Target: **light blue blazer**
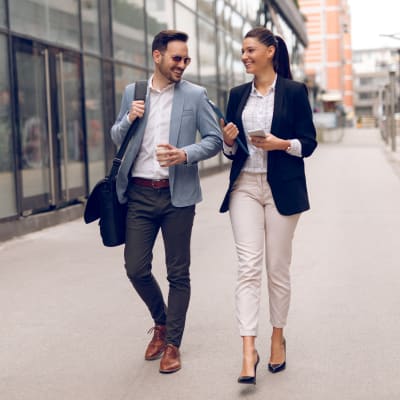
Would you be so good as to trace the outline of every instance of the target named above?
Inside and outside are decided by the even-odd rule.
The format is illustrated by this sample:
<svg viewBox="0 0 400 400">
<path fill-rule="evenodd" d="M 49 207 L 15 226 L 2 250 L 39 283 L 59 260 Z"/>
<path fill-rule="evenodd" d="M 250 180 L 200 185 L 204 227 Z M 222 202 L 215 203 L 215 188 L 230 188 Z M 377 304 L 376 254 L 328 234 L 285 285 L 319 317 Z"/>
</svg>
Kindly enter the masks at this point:
<svg viewBox="0 0 400 400">
<path fill-rule="evenodd" d="M 188 163 L 176 165 L 169 168 L 170 191 L 172 204 L 177 207 L 183 207 L 195 204 L 202 200 L 202 196 L 198 171 L 198 162 L 216 155 L 222 149 L 222 135 L 215 116 L 211 107 L 207 102 L 207 94 L 204 88 L 183 80 L 175 84 L 171 115 L 169 143 L 178 148 L 183 148 L 187 154 Z M 149 112 L 149 97 L 147 94 L 144 114 L 131 140 L 123 158 L 117 177 L 117 192 L 120 203 L 127 202 L 126 192 L 130 176 L 130 172 L 140 149 Z M 111 136 L 114 143 L 120 146 L 126 133 L 129 128 L 130 124 L 126 117 L 134 97 L 135 86 L 133 82 L 125 88 L 120 111 L 116 121 L 111 129 Z M 196 143 L 197 130 L 201 133 L 201 140 Z"/>
</svg>

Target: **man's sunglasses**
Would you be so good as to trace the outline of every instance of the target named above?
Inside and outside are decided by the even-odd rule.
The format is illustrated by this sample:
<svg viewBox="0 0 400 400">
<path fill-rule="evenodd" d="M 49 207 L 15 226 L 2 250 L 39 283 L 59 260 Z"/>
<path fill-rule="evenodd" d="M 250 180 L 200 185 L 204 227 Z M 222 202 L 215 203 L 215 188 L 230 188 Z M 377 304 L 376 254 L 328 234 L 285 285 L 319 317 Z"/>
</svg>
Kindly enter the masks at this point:
<svg viewBox="0 0 400 400">
<path fill-rule="evenodd" d="M 186 66 L 190 64 L 191 60 L 191 58 L 189 57 L 183 57 L 178 55 L 175 55 L 171 56 L 171 58 L 174 62 L 179 63 L 183 60 L 183 61 Z"/>
</svg>

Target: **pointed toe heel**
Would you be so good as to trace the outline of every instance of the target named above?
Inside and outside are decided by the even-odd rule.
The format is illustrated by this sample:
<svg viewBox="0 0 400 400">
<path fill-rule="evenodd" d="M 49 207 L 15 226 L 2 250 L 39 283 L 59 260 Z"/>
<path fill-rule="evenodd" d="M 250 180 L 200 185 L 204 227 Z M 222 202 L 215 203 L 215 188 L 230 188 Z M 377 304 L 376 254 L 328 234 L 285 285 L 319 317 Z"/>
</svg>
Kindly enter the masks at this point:
<svg viewBox="0 0 400 400">
<path fill-rule="evenodd" d="M 259 363 L 260 359 L 257 351 L 257 358 L 256 362 L 254 366 L 254 376 L 239 376 L 237 381 L 241 384 L 256 384 L 256 375 L 257 367 Z"/>
<path fill-rule="evenodd" d="M 272 373 L 277 373 L 284 370 L 286 367 L 286 341 L 284 338 L 283 343 L 284 349 L 285 359 L 282 363 L 276 364 L 268 363 L 268 370 Z"/>
</svg>

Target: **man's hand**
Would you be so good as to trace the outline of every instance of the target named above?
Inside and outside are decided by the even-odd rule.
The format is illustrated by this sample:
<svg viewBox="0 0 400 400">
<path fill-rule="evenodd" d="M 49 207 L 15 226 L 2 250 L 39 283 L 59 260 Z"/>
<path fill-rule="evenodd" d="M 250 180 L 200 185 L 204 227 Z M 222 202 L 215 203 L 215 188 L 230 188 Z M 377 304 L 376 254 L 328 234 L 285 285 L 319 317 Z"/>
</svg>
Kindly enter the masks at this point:
<svg viewBox="0 0 400 400">
<path fill-rule="evenodd" d="M 131 123 L 137 118 L 139 118 L 143 117 L 145 109 L 145 104 L 143 100 L 134 100 L 136 101 L 132 101 L 130 109 L 128 114 L 128 118 Z"/>
<path fill-rule="evenodd" d="M 160 166 L 164 167 L 168 167 L 179 164 L 184 164 L 187 160 L 187 156 L 185 151 L 181 149 L 175 147 L 167 143 L 165 144 L 160 144 L 157 146 L 156 153 L 157 160 L 160 164 Z"/>
</svg>

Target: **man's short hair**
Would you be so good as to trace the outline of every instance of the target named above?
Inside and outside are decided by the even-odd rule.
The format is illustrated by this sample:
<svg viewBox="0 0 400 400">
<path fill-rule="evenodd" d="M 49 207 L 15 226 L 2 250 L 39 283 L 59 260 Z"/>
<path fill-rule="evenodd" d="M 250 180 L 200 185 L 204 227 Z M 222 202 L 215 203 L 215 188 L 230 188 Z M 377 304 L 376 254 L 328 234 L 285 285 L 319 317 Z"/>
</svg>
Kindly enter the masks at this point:
<svg viewBox="0 0 400 400">
<path fill-rule="evenodd" d="M 152 53 L 156 50 L 162 52 L 166 50 L 169 42 L 174 41 L 181 41 L 186 43 L 188 39 L 188 35 L 185 33 L 181 31 L 173 30 L 164 30 L 160 32 L 154 37 L 152 44 Z"/>
</svg>

